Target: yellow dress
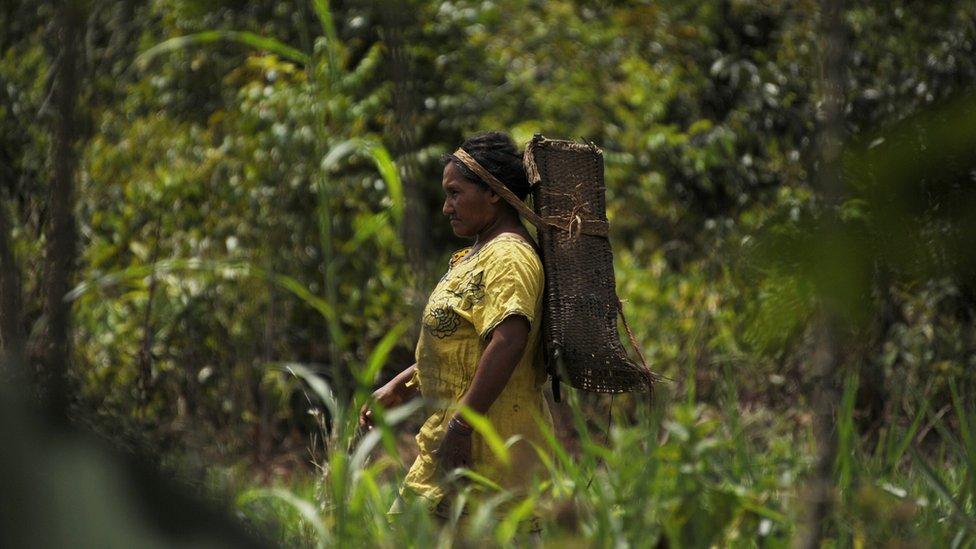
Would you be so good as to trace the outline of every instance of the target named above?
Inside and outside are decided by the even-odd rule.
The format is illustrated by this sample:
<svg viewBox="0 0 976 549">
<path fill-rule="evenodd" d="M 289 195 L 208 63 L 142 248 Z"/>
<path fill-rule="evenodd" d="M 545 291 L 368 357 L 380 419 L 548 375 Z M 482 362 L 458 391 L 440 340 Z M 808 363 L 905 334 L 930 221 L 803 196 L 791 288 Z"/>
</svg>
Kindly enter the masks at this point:
<svg viewBox="0 0 976 549">
<path fill-rule="evenodd" d="M 417 383 L 427 406 L 428 417 L 416 438 L 420 452 L 405 478 L 405 488 L 425 498 L 433 508 L 448 494 L 448 487 L 439 484 L 433 452 L 438 448 L 452 413 L 448 407 L 458 402 L 468 389 L 487 343 L 486 336 L 508 316 L 521 315 L 528 319 L 531 327 L 526 350 L 505 387 L 485 415 L 504 442 L 516 434 L 523 438 L 509 448 L 509 462 L 507 466 L 496 456 L 477 432 L 472 435 L 472 469 L 508 490 L 520 492 L 540 469 L 540 461 L 532 443 L 545 451 L 547 447 L 539 426 L 540 420 L 551 429 L 552 419 L 542 391 L 547 375 L 538 354 L 540 340 L 541 308 L 544 281 L 542 265 L 533 247 L 517 235 L 506 233 L 492 239 L 473 255 L 466 248 L 454 254 L 447 272 L 435 287 L 424 310 L 422 331 L 416 349 L 417 371 L 410 383 Z"/>
</svg>

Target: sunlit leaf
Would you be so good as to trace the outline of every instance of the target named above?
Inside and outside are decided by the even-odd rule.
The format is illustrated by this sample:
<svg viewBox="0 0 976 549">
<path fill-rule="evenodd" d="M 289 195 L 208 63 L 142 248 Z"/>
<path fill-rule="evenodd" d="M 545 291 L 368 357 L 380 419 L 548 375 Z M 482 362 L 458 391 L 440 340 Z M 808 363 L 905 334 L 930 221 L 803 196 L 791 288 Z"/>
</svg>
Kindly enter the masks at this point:
<svg viewBox="0 0 976 549">
<path fill-rule="evenodd" d="M 461 415 L 474 429 L 478 434 L 482 436 L 497 459 L 507 466 L 510 462 L 510 455 L 507 447 L 505 443 L 498 434 L 491 422 L 487 417 L 477 413 L 466 407 L 461 407 L 459 411 Z"/>
<path fill-rule="evenodd" d="M 304 65 L 308 63 L 308 55 L 273 38 L 261 36 L 252 32 L 244 31 L 218 30 L 212 30 L 171 38 L 148 49 L 137 57 L 135 63 L 140 69 L 144 69 L 156 58 L 164 54 L 198 45 L 210 44 L 223 41 L 238 43 L 258 50 L 270 52 Z"/>
<path fill-rule="evenodd" d="M 313 392 L 326 406 L 332 417 L 339 417 L 339 412 L 338 404 L 333 391 L 326 380 L 319 375 L 311 368 L 305 364 L 291 362 L 277 365 L 280 368 L 292 374 L 306 382 Z"/>
</svg>

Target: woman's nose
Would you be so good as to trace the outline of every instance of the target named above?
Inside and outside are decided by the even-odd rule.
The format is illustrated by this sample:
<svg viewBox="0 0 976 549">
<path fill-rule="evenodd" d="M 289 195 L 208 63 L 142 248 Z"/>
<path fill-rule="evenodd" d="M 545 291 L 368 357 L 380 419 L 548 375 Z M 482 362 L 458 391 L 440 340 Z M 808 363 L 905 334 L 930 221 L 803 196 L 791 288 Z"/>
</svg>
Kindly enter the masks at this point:
<svg viewBox="0 0 976 549">
<path fill-rule="evenodd" d="M 450 216 L 453 212 L 453 207 L 451 207 L 448 200 L 445 200 L 442 206 L 442 213 L 447 216 Z"/>
</svg>

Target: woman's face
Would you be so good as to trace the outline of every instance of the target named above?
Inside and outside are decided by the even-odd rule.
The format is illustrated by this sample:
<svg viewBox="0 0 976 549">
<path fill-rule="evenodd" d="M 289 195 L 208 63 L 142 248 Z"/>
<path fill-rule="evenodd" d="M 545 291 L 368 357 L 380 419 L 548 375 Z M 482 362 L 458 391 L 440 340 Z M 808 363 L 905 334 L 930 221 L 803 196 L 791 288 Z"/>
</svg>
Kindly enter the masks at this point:
<svg viewBox="0 0 976 549">
<path fill-rule="evenodd" d="M 452 229 L 457 236 L 469 238 L 476 236 L 495 221 L 497 214 L 498 195 L 466 179 L 453 162 L 448 162 L 444 168 L 442 184 L 445 194 L 445 200 L 441 211 L 449 217 Z"/>
</svg>

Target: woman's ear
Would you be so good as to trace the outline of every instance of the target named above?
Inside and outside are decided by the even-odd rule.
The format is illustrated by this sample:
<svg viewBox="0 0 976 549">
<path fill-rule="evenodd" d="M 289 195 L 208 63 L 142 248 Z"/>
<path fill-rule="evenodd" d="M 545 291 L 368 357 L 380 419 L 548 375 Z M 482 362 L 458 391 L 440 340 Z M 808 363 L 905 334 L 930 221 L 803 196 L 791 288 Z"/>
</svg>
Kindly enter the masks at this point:
<svg viewBox="0 0 976 549">
<path fill-rule="evenodd" d="M 501 198 L 494 190 L 489 189 L 489 202 L 493 204 L 494 204 L 498 203 Z"/>
</svg>

